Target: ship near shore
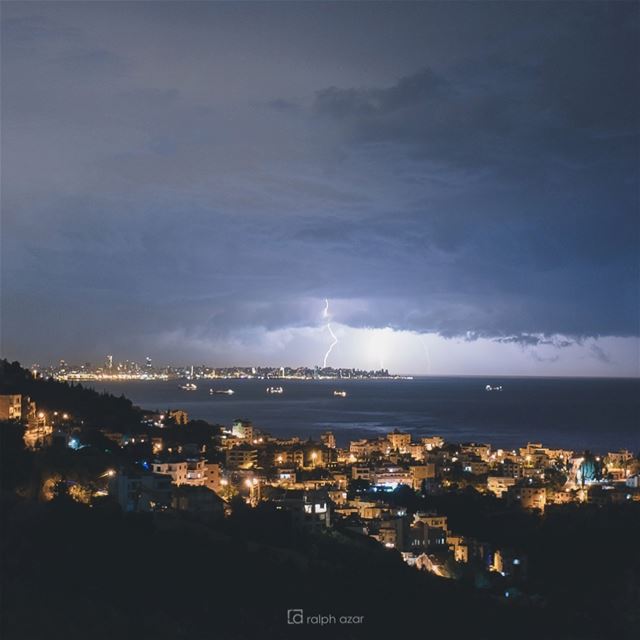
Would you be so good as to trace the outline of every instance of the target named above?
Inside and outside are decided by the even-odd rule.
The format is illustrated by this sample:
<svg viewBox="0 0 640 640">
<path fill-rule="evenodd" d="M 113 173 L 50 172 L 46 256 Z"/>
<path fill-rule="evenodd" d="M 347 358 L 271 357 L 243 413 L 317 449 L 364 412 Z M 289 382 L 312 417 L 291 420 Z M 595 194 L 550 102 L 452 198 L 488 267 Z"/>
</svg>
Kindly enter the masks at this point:
<svg viewBox="0 0 640 640">
<path fill-rule="evenodd" d="M 640 450 L 638 419 L 640 415 L 640 379 L 549 378 L 449 377 L 430 376 L 406 380 L 341 380 L 339 384 L 329 380 L 290 380 L 286 383 L 251 379 L 236 379 L 222 383 L 196 383 L 200 388 L 193 392 L 185 392 L 172 380 L 144 381 L 101 381 L 86 386 L 131 398 L 134 404 L 150 410 L 178 407 L 183 408 L 194 418 L 219 423 L 231 422 L 240 414 L 250 412 L 252 421 L 261 428 L 282 436 L 299 435 L 312 436 L 331 427 L 340 442 L 373 435 L 383 429 L 399 428 L 420 435 L 438 434 L 451 440 L 483 442 L 490 439 L 498 447 L 511 448 L 521 442 L 544 440 L 553 446 L 577 449 L 623 447 Z M 209 387 L 216 389 L 232 388 L 236 393 L 227 396 L 208 394 Z M 283 394 L 268 394 L 265 389 L 271 385 L 283 385 Z M 485 387 L 489 382 L 493 386 L 503 386 L 502 392 L 486 392 Z M 345 399 L 333 395 L 333 390 L 345 390 L 348 395 Z"/>
</svg>

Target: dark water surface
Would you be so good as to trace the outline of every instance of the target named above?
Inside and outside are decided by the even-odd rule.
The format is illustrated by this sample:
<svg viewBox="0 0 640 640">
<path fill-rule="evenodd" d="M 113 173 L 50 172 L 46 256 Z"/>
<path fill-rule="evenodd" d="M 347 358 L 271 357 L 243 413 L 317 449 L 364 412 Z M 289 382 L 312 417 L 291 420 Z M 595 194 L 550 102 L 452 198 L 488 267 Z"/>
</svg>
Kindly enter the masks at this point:
<svg viewBox="0 0 640 640">
<path fill-rule="evenodd" d="M 531 441 L 541 441 L 547 445 L 577 449 L 591 448 L 599 451 L 623 447 L 640 451 L 640 379 L 503 378 L 455 377 L 425 377 L 408 380 L 285 381 L 239 380 L 196 381 L 199 389 L 190 392 L 179 389 L 180 381 L 138 381 L 115 383 L 93 382 L 95 388 L 117 394 L 123 393 L 136 404 L 146 409 L 184 408 L 190 417 L 228 425 L 236 418 L 248 418 L 258 427 L 278 436 L 296 435 L 317 437 L 323 430 L 332 429 L 341 445 L 352 439 L 381 434 L 395 427 L 412 432 L 416 436 L 436 434 L 453 441 L 485 441 L 503 447 L 511 447 Z M 209 388 L 235 390 L 234 396 L 209 395 Z M 266 394 L 268 384 L 284 386 L 283 395 Z M 485 392 L 486 384 L 503 385 L 502 392 Z M 349 394 L 346 398 L 332 396 L 335 389 L 343 389 Z"/>
</svg>

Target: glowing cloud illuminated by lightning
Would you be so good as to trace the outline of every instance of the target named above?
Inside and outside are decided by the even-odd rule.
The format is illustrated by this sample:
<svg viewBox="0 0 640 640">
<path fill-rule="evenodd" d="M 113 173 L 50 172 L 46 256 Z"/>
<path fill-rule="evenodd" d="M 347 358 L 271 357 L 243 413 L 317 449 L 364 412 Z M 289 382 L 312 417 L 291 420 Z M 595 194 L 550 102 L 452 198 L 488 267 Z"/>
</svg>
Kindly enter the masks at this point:
<svg viewBox="0 0 640 640">
<path fill-rule="evenodd" d="M 334 333 L 331 326 L 330 322 L 329 309 L 329 303 L 328 299 L 325 299 L 325 308 L 323 312 L 323 317 L 327 319 L 326 327 L 328 331 L 331 336 L 333 341 L 329 347 L 324 357 L 323 364 L 323 368 L 327 368 L 327 361 L 330 354 L 335 345 L 338 343 L 338 338 Z"/>
</svg>

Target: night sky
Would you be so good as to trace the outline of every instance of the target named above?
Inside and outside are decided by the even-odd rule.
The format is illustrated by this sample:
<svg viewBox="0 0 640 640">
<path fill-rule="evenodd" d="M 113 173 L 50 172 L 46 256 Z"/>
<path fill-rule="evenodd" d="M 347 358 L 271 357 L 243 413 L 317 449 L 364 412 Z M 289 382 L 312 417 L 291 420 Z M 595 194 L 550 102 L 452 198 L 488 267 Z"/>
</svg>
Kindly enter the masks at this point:
<svg viewBox="0 0 640 640">
<path fill-rule="evenodd" d="M 2 3 L 2 354 L 25 364 L 73 361 L 153 357 L 154 363 L 317 365 L 331 342 L 323 312 L 328 297 L 331 325 L 338 339 L 327 364 L 435 374 L 639 375 L 640 225 L 639 218 L 640 40 L 638 3 L 153 3 Z"/>
</svg>

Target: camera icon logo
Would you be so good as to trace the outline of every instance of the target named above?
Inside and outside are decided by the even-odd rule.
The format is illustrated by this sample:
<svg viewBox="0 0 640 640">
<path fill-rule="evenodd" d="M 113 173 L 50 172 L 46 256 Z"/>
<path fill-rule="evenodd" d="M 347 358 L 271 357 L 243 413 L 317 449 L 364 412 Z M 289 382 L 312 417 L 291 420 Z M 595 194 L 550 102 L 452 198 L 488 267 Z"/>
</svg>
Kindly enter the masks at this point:
<svg viewBox="0 0 640 640">
<path fill-rule="evenodd" d="M 287 624 L 304 624 L 304 615 L 302 609 L 288 609 L 287 612 Z"/>
</svg>

